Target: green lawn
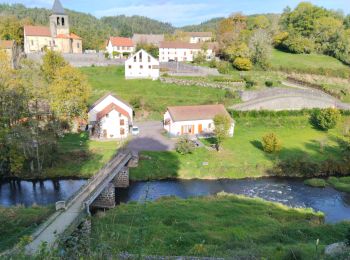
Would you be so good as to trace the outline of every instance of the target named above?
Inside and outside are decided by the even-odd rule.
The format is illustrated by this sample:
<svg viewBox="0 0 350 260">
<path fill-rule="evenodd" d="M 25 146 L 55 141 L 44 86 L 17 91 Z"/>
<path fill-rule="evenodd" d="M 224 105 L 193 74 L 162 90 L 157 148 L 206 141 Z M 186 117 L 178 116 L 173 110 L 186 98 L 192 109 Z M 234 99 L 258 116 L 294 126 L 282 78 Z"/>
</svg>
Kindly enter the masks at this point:
<svg viewBox="0 0 350 260">
<path fill-rule="evenodd" d="M 46 219 L 53 212 L 53 208 L 49 207 L 43 207 L 35 206 L 27 208 L 20 206 L 8 208 L 0 207 L 0 252 L 12 247 L 24 236 L 30 235 L 33 231 L 35 227 Z"/>
<path fill-rule="evenodd" d="M 295 70 L 295 71 L 308 73 L 308 72 L 317 74 L 323 72 L 323 73 L 336 76 L 337 75 L 350 76 L 350 67 L 345 65 L 338 60 L 332 57 L 324 55 L 316 54 L 293 54 L 284 52 L 274 49 L 272 53 L 272 57 L 271 62 L 273 69 L 284 69 L 292 71 Z"/>
<path fill-rule="evenodd" d="M 225 257 L 229 259 L 295 259 L 290 257 L 292 253 L 303 257 L 298 259 L 319 259 L 315 249 L 316 239 L 320 240 L 318 254 L 322 254 L 325 245 L 344 240 L 350 223 L 346 222 L 334 225 L 328 225 L 322 224 L 323 215 L 308 209 L 292 209 L 282 205 L 264 201 L 260 199 L 251 199 L 240 196 L 220 194 L 214 197 L 193 198 L 185 200 L 173 198 L 164 198 L 155 202 L 143 204 L 130 203 L 121 205 L 117 208 L 109 211 L 105 214 L 93 217 L 92 222 L 93 231 L 91 244 L 96 255 L 102 256 L 107 250 L 110 255 L 126 252 L 138 255 L 187 256 L 196 256 Z"/>
<path fill-rule="evenodd" d="M 121 143 L 117 141 L 109 141 L 105 142 L 89 140 L 87 134 L 67 134 L 64 138 L 60 139 L 57 156 L 58 156 L 56 165 L 46 170 L 45 177 L 46 178 L 65 177 L 88 178 L 92 176 L 108 162 L 117 151 L 117 150 L 121 145 Z"/>
<path fill-rule="evenodd" d="M 202 148 L 195 150 L 193 154 L 185 155 L 181 155 L 176 152 L 144 152 L 148 156 L 141 160 L 138 168 L 131 170 L 131 178 L 135 180 L 166 178 L 182 178 L 186 179 L 197 178 L 209 179 L 224 178 L 236 178 L 259 177 L 268 175 L 276 162 L 283 161 L 288 161 L 294 158 L 306 158 L 312 162 L 319 162 L 331 158 L 339 159 L 340 151 L 336 138 L 342 136 L 342 126 L 328 132 L 319 131 L 313 128 L 310 124 L 307 116 L 280 116 L 282 117 L 240 118 L 236 118 L 236 128 L 234 137 L 225 141 L 221 152 L 212 151 Z M 275 155 L 266 154 L 262 149 L 260 141 L 263 135 L 270 132 L 275 132 L 282 143 L 283 147 L 282 151 Z M 320 142 L 324 144 L 324 149 L 321 148 Z"/>
<path fill-rule="evenodd" d="M 106 93 L 110 92 L 114 93 L 129 102 L 136 98 L 140 98 L 144 102 L 144 107 L 147 112 L 145 117 L 149 119 L 160 119 L 165 111 L 167 106 L 182 105 L 210 104 L 215 103 L 223 103 L 227 105 L 233 104 L 235 100 L 226 99 L 224 90 L 199 87 L 193 86 L 193 87 L 164 84 L 159 81 L 145 80 L 125 80 L 124 75 L 124 67 L 118 66 L 120 67 L 90 67 L 82 68 L 81 71 L 86 74 L 93 89 L 93 94 L 90 101 L 91 104 Z"/>
</svg>

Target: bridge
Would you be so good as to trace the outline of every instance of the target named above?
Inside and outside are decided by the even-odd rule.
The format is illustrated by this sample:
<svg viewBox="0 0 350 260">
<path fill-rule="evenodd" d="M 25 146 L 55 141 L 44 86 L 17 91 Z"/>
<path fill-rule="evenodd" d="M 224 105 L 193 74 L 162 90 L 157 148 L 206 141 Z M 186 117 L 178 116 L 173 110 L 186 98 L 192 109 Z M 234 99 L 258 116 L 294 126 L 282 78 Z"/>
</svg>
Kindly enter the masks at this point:
<svg viewBox="0 0 350 260">
<path fill-rule="evenodd" d="M 42 224 L 34 234 L 32 234 L 32 241 L 25 247 L 27 254 L 35 254 L 38 250 L 42 243 L 46 243 L 49 248 L 54 247 L 58 239 L 64 235 L 74 231 L 90 213 L 90 207 L 105 208 L 111 208 L 115 207 L 115 188 L 129 187 L 129 176 L 128 165 L 134 163 L 135 158 L 129 151 L 124 151 L 119 153 L 102 169 L 84 185 L 67 201 L 61 201 L 56 203 L 56 211 L 46 222 Z"/>
</svg>

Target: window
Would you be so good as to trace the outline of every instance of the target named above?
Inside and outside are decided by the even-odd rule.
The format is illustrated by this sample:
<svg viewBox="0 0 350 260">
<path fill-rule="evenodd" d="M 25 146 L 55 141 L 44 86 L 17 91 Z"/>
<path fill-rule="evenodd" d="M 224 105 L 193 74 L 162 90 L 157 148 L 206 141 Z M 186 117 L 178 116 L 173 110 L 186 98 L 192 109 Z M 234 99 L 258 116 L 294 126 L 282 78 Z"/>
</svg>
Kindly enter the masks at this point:
<svg viewBox="0 0 350 260">
<path fill-rule="evenodd" d="M 134 62 L 137 62 L 137 56 L 134 56 Z"/>
<path fill-rule="evenodd" d="M 140 52 L 139 55 L 139 61 L 142 62 L 142 52 Z"/>
<path fill-rule="evenodd" d="M 125 125 L 125 120 L 124 119 L 120 119 L 120 125 L 123 126 Z"/>
<path fill-rule="evenodd" d="M 140 69 L 143 69 L 143 65 L 140 65 Z"/>
<path fill-rule="evenodd" d="M 60 19 L 61 18 L 57 17 L 57 25 L 60 25 Z"/>
<path fill-rule="evenodd" d="M 120 135 L 125 135 L 125 130 L 126 129 L 122 128 L 120 130 Z"/>
<path fill-rule="evenodd" d="M 106 118 L 109 118 L 109 114 L 106 114 Z"/>
<path fill-rule="evenodd" d="M 151 57 L 149 55 L 148 57 L 148 61 L 150 64 L 151 60 Z"/>
<path fill-rule="evenodd" d="M 80 44 L 78 42 L 77 44 L 77 48 L 79 49 L 80 48 Z"/>
<path fill-rule="evenodd" d="M 65 21 L 63 17 L 62 18 L 61 20 L 62 26 L 65 26 Z"/>
<path fill-rule="evenodd" d="M 132 66 L 130 65 L 127 67 L 130 69 L 132 69 Z"/>
<path fill-rule="evenodd" d="M 150 69 L 153 67 L 150 65 L 147 67 Z"/>
<path fill-rule="evenodd" d="M 31 45 L 34 45 L 34 41 L 32 39 L 31 41 Z"/>
</svg>

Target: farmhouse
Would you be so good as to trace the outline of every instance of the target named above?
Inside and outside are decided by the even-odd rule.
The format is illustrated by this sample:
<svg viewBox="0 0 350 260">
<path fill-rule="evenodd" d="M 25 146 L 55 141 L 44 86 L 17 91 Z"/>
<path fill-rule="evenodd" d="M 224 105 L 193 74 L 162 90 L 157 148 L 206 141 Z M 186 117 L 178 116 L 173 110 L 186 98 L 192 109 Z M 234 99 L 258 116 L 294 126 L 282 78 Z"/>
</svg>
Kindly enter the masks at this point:
<svg viewBox="0 0 350 260">
<path fill-rule="evenodd" d="M 234 121 L 229 114 L 223 105 L 200 105 L 198 106 L 184 106 L 168 107 L 168 108 L 164 116 L 164 128 L 171 136 L 192 135 L 201 135 L 212 134 L 215 129 L 214 121 L 213 121 L 216 115 L 228 115 L 231 119 L 231 127 L 229 132 L 232 137 L 234 133 Z"/>
<path fill-rule="evenodd" d="M 96 102 L 90 109 L 88 113 L 89 127 L 90 135 L 92 138 L 103 139 L 122 139 L 128 136 L 130 127 L 133 125 L 133 109 L 129 104 L 118 97 L 112 94 L 107 94 Z"/>
<path fill-rule="evenodd" d="M 213 33 L 211 32 L 190 32 L 186 33 L 190 39 L 189 43 L 195 43 L 208 42 L 212 41 L 213 37 Z"/>
<path fill-rule="evenodd" d="M 162 34 L 134 34 L 132 40 L 135 46 L 137 46 L 137 44 L 147 44 L 154 45 L 159 47 L 160 45 L 160 43 L 164 41 L 164 35 Z"/>
<path fill-rule="evenodd" d="M 193 61 L 196 56 L 200 53 L 204 53 L 207 60 L 209 60 L 215 57 L 216 43 L 194 43 L 178 42 L 172 41 L 174 42 L 161 42 L 159 50 L 159 58 L 160 62 L 164 62 L 175 61 L 179 62 L 188 61 Z"/>
<path fill-rule="evenodd" d="M 50 22 L 50 27 L 42 26 L 24 26 L 24 52 L 27 53 L 41 52 L 48 48 L 49 49 L 63 53 L 82 53 L 82 39 L 75 34 L 70 32 L 69 18 L 61 4 L 59 0 L 55 0 L 52 10 L 52 13 L 49 18 Z"/>
<path fill-rule="evenodd" d="M 110 57 L 113 58 L 120 58 L 127 57 L 135 51 L 134 44 L 132 40 L 133 39 L 122 37 L 110 37 L 107 42 L 106 46 L 106 50 Z"/>
<path fill-rule="evenodd" d="M 134 79 L 149 78 L 155 80 L 156 80 L 160 77 L 159 61 L 145 51 L 144 50 L 140 50 L 126 61 L 125 64 L 125 78 L 128 79 Z"/>
</svg>

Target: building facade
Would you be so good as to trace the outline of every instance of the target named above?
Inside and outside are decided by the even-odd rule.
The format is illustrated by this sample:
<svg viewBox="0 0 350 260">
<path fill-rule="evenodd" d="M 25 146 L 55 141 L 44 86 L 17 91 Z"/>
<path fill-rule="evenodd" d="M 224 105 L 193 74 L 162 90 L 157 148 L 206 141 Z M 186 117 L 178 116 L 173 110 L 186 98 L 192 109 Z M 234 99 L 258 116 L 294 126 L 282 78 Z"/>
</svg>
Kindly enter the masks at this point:
<svg viewBox="0 0 350 260">
<path fill-rule="evenodd" d="M 70 32 L 69 16 L 66 13 L 59 0 L 55 0 L 52 10 L 52 13 L 49 18 L 50 23 L 49 27 L 41 26 L 24 26 L 24 52 L 28 54 L 31 53 L 42 52 L 46 49 L 57 51 L 63 53 L 83 53 L 82 39 L 75 34 Z"/>
<path fill-rule="evenodd" d="M 163 121 L 164 129 L 172 136 L 195 135 L 210 135 L 214 133 L 215 128 L 214 119 L 216 115 L 223 115 L 228 116 L 231 120 L 231 127 L 228 134 L 232 137 L 234 133 L 234 129 L 235 125 L 233 120 L 223 105 L 201 105 L 199 106 L 185 106 L 169 107 L 164 115 L 164 123 Z"/>
<path fill-rule="evenodd" d="M 107 42 L 106 47 L 106 52 L 109 54 L 110 58 L 126 58 L 130 56 L 130 55 L 134 53 L 135 49 L 132 39 L 123 37 L 110 37 Z"/>
<path fill-rule="evenodd" d="M 131 106 L 120 98 L 112 94 L 107 94 L 95 103 L 90 109 L 88 113 L 89 129 L 90 133 L 90 137 L 98 139 L 123 139 L 128 137 L 131 128 L 133 124 L 133 110 Z"/>
<path fill-rule="evenodd" d="M 139 44 L 145 44 L 154 45 L 159 47 L 161 42 L 163 42 L 165 38 L 163 34 L 134 34 L 132 40 L 135 46 L 136 46 Z"/>
<path fill-rule="evenodd" d="M 181 62 L 192 62 L 197 55 L 205 50 L 205 56 L 208 61 L 215 57 L 216 43 L 195 43 L 177 42 L 173 42 L 161 42 L 159 50 L 159 62 L 168 62 L 172 61 Z"/>
<path fill-rule="evenodd" d="M 160 70 L 159 61 L 155 58 L 143 50 L 140 50 L 128 59 L 125 63 L 125 78 L 128 79 L 141 79 L 141 78 L 157 80 L 160 76 Z"/>
<path fill-rule="evenodd" d="M 213 39 L 213 33 L 211 32 L 188 32 L 187 34 L 190 39 L 189 43 L 194 43 L 211 42 Z"/>
</svg>

